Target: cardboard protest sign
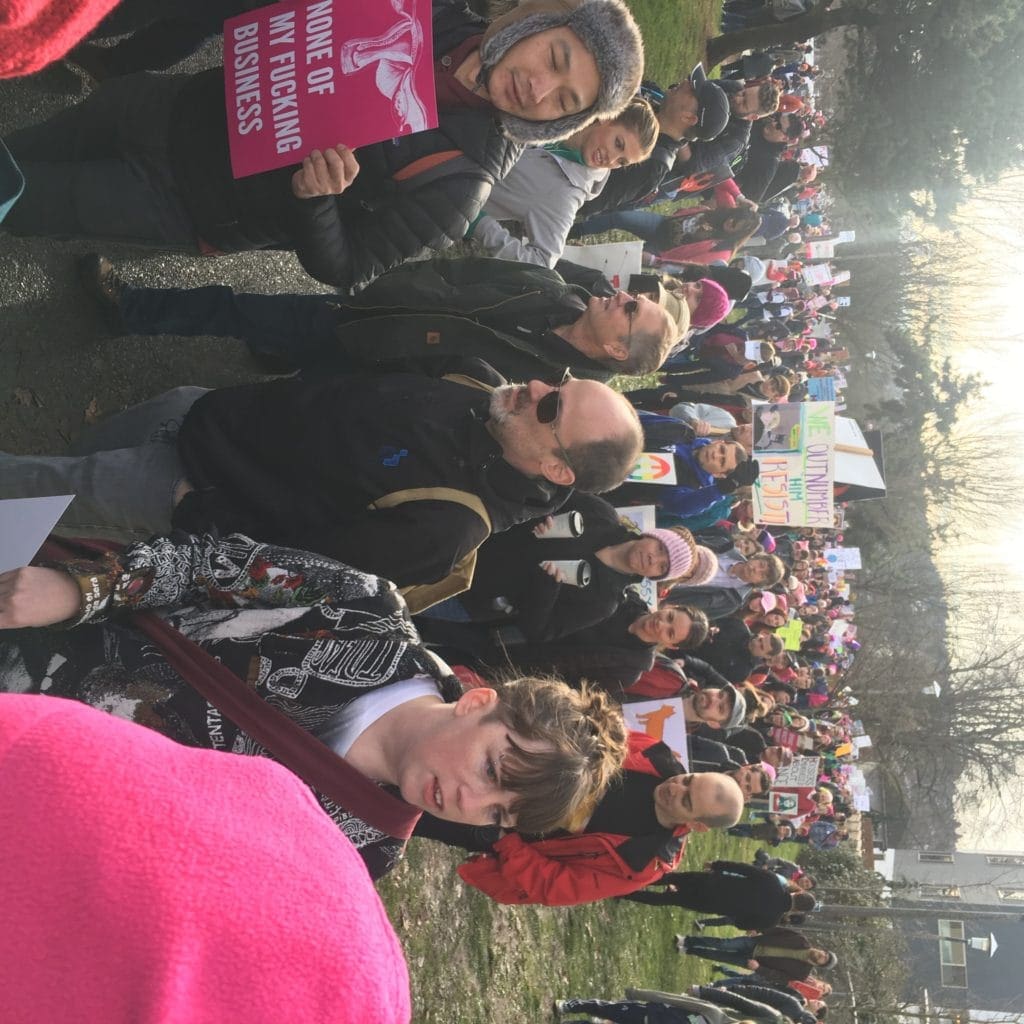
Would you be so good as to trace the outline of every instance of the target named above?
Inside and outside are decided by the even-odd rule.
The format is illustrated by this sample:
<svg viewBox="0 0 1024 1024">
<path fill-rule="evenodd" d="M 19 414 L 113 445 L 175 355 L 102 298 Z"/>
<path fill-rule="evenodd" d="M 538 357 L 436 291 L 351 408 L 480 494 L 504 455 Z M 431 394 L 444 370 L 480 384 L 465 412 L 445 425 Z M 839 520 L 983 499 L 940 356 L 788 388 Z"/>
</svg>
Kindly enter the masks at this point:
<svg viewBox="0 0 1024 1024">
<path fill-rule="evenodd" d="M 840 231 L 836 237 L 835 242 L 836 244 L 852 242 L 855 241 L 856 235 L 855 230 L 846 230 L 844 231 Z"/>
<path fill-rule="evenodd" d="M 616 288 L 627 289 L 631 275 L 641 274 L 642 266 L 643 241 L 626 242 L 604 243 L 581 246 L 566 246 L 562 256 L 567 260 L 589 268 L 601 271 Z"/>
<path fill-rule="evenodd" d="M 648 453 L 644 452 L 640 457 L 636 465 L 627 478 L 625 482 L 651 483 L 673 485 L 677 483 L 676 469 L 673 454 L 660 452 Z"/>
<path fill-rule="evenodd" d="M 813 790 L 789 788 L 782 788 L 774 786 L 769 792 L 768 801 L 768 809 L 769 813 L 789 818 L 801 817 L 812 812 L 815 806 L 812 796 Z"/>
<path fill-rule="evenodd" d="M 820 759 L 816 757 L 795 757 L 791 764 L 778 769 L 775 784 L 784 788 L 814 788 L 817 784 L 818 776 L 820 772 Z"/>
<path fill-rule="evenodd" d="M 808 259 L 829 259 L 835 256 L 834 240 L 808 241 L 805 250 Z"/>
<path fill-rule="evenodd" d="M 801 638 L 803 623 L 798 617 L 790 620 L 783 626 L 776 629 L 775 631 L 783 640 L 785 649 L 797 651 L 801 648 Z"/>
<path fill-rule="evenodd" d="M 836 397 L 836 383 L 834 377 L 829 376 L 825 377 L 809 378 L 806 383 L 808 396 L 814 401 L 834 401 Z"/>
<path fill-rule="evenodd" d="M 438 126 L 434 83 L 431 6 L 411 0 L 393 0 L 386 4 L 352 4 L 339 0 L 316 0 L 276 3 L 226 20 L 224 27 L 225 92 L 232 171 L 237 178 L 298 163 L 314 149 L 326 149 L 341 143 L 354 148 Z"/>
<path fill-rule="evenodd" d="M 0 573 L 27 566 L 35 556 L 41 546 L 73 499 L 72 495 L 0 500 Z"/>
<path fill-rule="evenodd" d="M 801 277 L 804 283 L 809 286 L 822 285 L 831 284 L 833 272 L 831 266 L 826 263 L 806 266 L 801 270 Z"/>
<path fill-rule="evenodd" d="M 619 516 L 631 522 L 643 533 L 648 533 L 656 527 L 656 510 L 654 505 L 630 506 L 615 509 Z M 653 580 L 646 578 L 628 588 L 639 594 L 649 608 L 653 611 L 658 608 L 657 583 Z"/>
<path fill-rule="evenodd" d="M 799 160 L 804 163 L 809 163 L 821 168 L 825 168 L 829 165 L 830 157 L 828 146 L 816 146 L 812 148 L 808 147 L 800 151 Z"/>
<path fill-rule="evenodd" d="M 685 711 L 682 699 L 678 698 L 663 699 L 624 704 L 622 708 L 627 727 L 631 730 L 645 734 L 665 743 L 672 751 L 674 756 L 688 769 L 689 767 Z"/>
<path fill-rule="evenodd" d="M 769 794 L 769 812 L 790 818 L 800 817 L 814 811 L 813 793 L 817 785 L 820 768 L 820 759 L 816 757 L 795 757 L 790 765 L 778 769 Z"/>
<path fill-rule="evenodd" d="M 823 556 L 829 568 L 841 571 L 862 569 L 861 554 L 860 549 L 856 547 L 839 547 L 824 548 Z"/>
<path fill-rule="evenodd" d="M 834 404 L 829 402 L 804 402 L 800 403 L 754 403 L 754 442 L 753 455 L 759 464 L 760 474 L 754 486 L 754 517 L 756 522 L 769 525 L 796 525 L 833 528 L 833 488 L 835 453 L 834 428 Z"/>
<path fill-rule="evenodd" d="M 778 745 L 786 747 L 794 751 L 811 749 L 813 743 L 807 735 L 782 726 L 773 726 L 769 731 L 771 739 L 771 745 Z"/>
</svg>

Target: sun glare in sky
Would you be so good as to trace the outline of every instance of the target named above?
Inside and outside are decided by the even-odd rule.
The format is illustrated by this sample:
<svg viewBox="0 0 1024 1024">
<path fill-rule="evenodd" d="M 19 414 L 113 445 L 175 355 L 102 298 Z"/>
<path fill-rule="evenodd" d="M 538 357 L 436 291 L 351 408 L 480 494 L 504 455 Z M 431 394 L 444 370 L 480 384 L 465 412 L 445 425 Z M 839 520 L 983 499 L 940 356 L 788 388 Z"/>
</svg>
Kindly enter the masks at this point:
<svg viewBox="0 0 1024 1024">
<path fill-rule="evenodd" d="M 950 353 L 959 371 L 979 374 L 985 381 L 984 399 L 963 416 L 957 429 L 963 434 L 990 436 L 994 452 L 1006 453 L 1001 469 L 1006 475 L 1007 504 L 982 522 L 962 523 L 962 539 L 957 545 L 936 551 L 936 561 L 950 589 L 956 592 L 958 567 L 968 563 L 991 567 L 993 594 L 1011 591 L 1024 593 L 1024 559 L 1014 555 L 1021 551 L 1020 502 L 1024 492 L 1024 231 L 1024 177 L 1016 175 L 981 193 L 959 216 L 956 237 L 946 236 L 935 254 L 955 259 L 959 271 L 951 292 L 953 341 Z M 1024 767 L 1015 775 L 1008 765 L 1006 803 L 995 797 L 960 813 L 965 834 L 960 844 L 965 849 L 1024 850 L 1024 827 L 1019 827 L 1019 795 L 1024 789 Z M 976 613 L 965 600 L 964 613 L 992 618 L 991 600 L 978 598 Z M 1004 609 L 1003 621 L 1023 621 L 1017 608 Z"/>
</svg>

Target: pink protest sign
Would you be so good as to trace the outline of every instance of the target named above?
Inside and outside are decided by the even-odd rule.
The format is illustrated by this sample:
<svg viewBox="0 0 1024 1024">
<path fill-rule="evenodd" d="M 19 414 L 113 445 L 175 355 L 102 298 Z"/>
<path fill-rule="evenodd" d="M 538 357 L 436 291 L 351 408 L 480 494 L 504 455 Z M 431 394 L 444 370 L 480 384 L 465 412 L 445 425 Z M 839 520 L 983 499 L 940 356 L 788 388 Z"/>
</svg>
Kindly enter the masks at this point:
<svg viewBox="0 0 1024 1024">
<path fill-rule="evenodd" d="M 404 0 L 356 5 L 340 0 L 315 0 L 297 4 L 294 0 L 264 7 L 227 20 L 224 27 L 225 90 L 232 169 L 236 178 L 301 162 L 314 149 L 323 149 L 342 143 L 354 148 L 437 126 L 431 30 L 431 8 L 427 0 Z"/>
</svg>

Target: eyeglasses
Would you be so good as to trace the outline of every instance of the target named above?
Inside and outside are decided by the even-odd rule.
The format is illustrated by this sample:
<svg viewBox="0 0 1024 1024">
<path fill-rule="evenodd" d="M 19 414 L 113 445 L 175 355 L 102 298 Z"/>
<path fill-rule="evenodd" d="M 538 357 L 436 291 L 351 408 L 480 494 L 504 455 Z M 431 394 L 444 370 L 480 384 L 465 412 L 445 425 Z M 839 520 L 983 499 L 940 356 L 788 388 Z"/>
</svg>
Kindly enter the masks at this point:
<svg viewBox="0 0 1024 1024">
<path fill-rule="evenodd" d="M 559 381 L 548 394 L 544 395 L 536 404 L 535 413 L 539 423 L 551 426 L 553 435 L 562 459 L 569 468 L 575 473 L 575 469 L 565 448 L 558 436 L 557 430 L 555 425 L 561 410 L 560 402 L 561 398 L 561 390 L 572 378 L 570 369 L 566 367 Z M 634 302 L 625 304 L 636 307 L 638 303 Z"/>
<path fill-rule="evenodd" d="M 639 301 L 636 299 L 632 299 L 623 304 L 622 308 L 626 314 L 628 323 L 627 341 L 631 340 L 634 318 L 639 308 Z"/>
</svg>

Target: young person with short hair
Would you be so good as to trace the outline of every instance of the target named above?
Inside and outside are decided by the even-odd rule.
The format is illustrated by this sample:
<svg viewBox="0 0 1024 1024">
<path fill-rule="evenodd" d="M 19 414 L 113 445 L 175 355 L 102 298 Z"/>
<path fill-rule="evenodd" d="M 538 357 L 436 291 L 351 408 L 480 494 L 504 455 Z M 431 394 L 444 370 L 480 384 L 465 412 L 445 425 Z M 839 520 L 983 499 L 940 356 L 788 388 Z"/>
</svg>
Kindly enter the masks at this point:
<svg viewBox="0 0 1024 1024">
<path fill-rule="evenodd" d="M 42 693 L 79 700 L 154 728 L 182 744 L 259 756 L 268 751 L 201 696 L 132 621 L 130 612 L 149 609 L 253 687 L 254 691 L 379 785 L 393 788 L 410 807 L 456 822 L 548 832 L 571 820 L 594 802 L 624 759 L 626 734 L 621 715 L 603 694 L 549 680 L 519 679 L 500 687 L 463 691 L 450 669 L 422 644 L 394 584 L 315 554 L 261 544 L 238 534 L 223 538 L 184 536 L 157 538 L 94 561 L 69 561 L 0 574 L 0 629 L 19 631 L 0 638 L 0 691 Z M 374 877 L 388 872 L 400 857 L 403 844 L 324 796 L 322 807 L 357 847 Z"/>
<path fill-rule="evenodd" d="M 26 175 L 26 189 L 3 228 L 20 236 L 105 239 L 196 253 L 217 254 L 269 248 L 293 250 L 310 276 L 346 291 L 360 289 L 384 271 L 429 249 L 442 249 L 461 239 L 481 209 L 492 184 L 510 170 L 525 143 L 555 141 L 623 108 L 638 89 L 644 48 L 635 21 L 621 0 L 529 0 L 488 24 L 458 0 L 433 0 L 432 19 L 433 67 L 440 126 L 424 130 L 411 100 L 405 134 L 353 150 L 342 144 L 324 150 L 296 151 L 293 165 L 235 179 L 231 170 L 227 117 L 253 125 L 261 110 L 249 92 L 230 111 L 225 108 L 225 72 L 221 66 L 189 75 L 137 74 L 105 81 L 80 103 L 41 123 L 12 132 L 5 140 Z"/>
</svg>

